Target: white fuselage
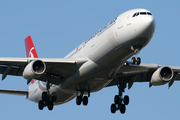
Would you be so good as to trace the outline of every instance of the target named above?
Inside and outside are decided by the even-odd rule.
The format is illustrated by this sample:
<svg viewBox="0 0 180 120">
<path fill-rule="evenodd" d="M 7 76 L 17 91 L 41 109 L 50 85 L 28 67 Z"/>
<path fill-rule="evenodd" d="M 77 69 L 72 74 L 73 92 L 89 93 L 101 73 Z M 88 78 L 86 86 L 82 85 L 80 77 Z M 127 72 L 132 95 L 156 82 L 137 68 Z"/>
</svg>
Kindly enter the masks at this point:
<svg viewBox="0 0 180 120">
<path fill-rule="evenodd" d="M 71 76 L 63 80 L 59 86 L 55 85 L 51 86 L 50 93 L 56 92 L 57 96 L 57 100 L 54 104 L 61 104 L 67 102 L 75 97 L 76 91 L 83 90 L 93 92 L 100 90 L 104 87 L 110 83 L 116 73 L 120 68 L 121 65 L 125 63 L 128 59 L 134 55 L 134 53 L 131 49 L 131 46 L 136 46 L 140 47 L 140 50 L 148 44 L 152 37 L 154 33 L 155 27 L 155 23 L 154 19 L 152 15 L 148 10 L 142 9 L 135 9 L 126 12 L 120 15 L 112 21 L 107 24 L 104 28 L 100 30 L 91 37 L 76 48 L 72 52 L 68 54 L 65 58 L 69 58 L 84 57 L 88 59 L 88 61 L 82 65 L 78 71 Z M 33 84 L 28 87 L 29 94 L 26 98 L 38 103 L 41 98 L 42 91 L 46 91 L 46 87 L 45 82 L 37 81 Z M 87 94 L 87 92 L 84 93 Z"/>
</svg>

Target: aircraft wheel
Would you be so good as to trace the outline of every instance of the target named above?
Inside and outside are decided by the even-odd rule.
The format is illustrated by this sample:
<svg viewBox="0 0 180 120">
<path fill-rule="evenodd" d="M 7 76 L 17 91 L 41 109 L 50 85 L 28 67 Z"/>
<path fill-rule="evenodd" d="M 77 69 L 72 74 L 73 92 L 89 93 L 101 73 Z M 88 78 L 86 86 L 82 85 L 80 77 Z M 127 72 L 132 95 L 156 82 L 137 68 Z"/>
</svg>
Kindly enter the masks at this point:
<svg viewBox="0 0 180 120">
<path fill-rule="evenodd" d="M 141 63 L 141 58 L 139 56 L 137 59 L 137 65 L 140 65 Z"/>
<path fill-rule="evenodd" d="M 76 104 L 79 105 L 80 105 L 82 101 L 82 97 L 81 96 L 77 96 L 76 99 Z"/>
<path fill-rule="evenodd" d="M 51 101 L 49 101 L 47 106 L 49 110 L 52 110 L 54 105 L 53 106 L 53 102 Z"/>
<path fill-rule="evenodd" d="M 114 103 L 117 104 L 119 104 L 120 100 L 120 96 L 119 95 L 115 95 L 114 99 Z"/>
<path fill-rule="evenodd" d="M 57 99 L 57 97 L 56 96 L 52 96 L 51 98 L 54 103 Z"/>
<path fill-rule="evenodd" d="M 83 105 L 85 105 L 85 107 L 88 103 L 88 98 L 89 97 L 85 96 L 83 98 Z"/>
<path fill-rule="evenodd" d="M 135 64 L 136 60 L 134 56 L 131 60 L 132 64 Z"/>
<path fill-rule="evenodd" d="M 48 96 L 47 92 L 43 92 L 42 95 L 42 99 L 43 101 L 47 101 L 47 96 Z"/>
<path fill-rule="evenodd" d="M 129 96 L 125 95 L 127 96 L 124 96 L 124 100 L 123 101 L 125 105 L 128 105 L 129 103 Z"/>
<path fill-rule="evenodd" d="M 55 102 L 56 102 L 57 98 L 57 93 L 53 92 L 52 95 L 52 101 Z"/>
<path fill-rule="evenodd" d="M 115 113 L 117 108 L 116 109 L 116 105 L 114 104 L 112 104 L 111 107 L 111 113 Z"/>
<path fill-rule="evenodd" d="M 44 103 L 41 99 L 38 104 L 38 106 L 39 110 L 43 110 L 44 106 Z"/>
<path fill-rule="evenodd" d="M 124 114 L 126 110 L 126 107 L 123 103 L 120 107 L 120 111 L 123 115 Z"/>
</svg>

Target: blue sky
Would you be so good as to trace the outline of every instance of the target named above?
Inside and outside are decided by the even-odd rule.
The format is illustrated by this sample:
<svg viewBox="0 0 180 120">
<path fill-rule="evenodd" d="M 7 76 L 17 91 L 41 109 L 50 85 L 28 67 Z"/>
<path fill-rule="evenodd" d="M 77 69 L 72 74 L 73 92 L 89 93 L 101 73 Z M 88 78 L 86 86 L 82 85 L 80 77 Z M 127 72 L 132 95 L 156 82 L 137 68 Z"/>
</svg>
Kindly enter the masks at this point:
<svg viewBox="0 0 180 120">
<path fill-rule="evenodd" d="M 32 0 L 29 2 L 21 0 L 7 0 L 0 3 L 0 56 L 5 57 L 26 57 L 25 53 L 24 40 L 28 35 L 31 35 L 35 45 L 39 57 L 46 58 L 62 58 L 72 50 L 95 33 L 120 14 L 128 10 L 136 8 L 144 8 L 151 11 L 156 21 L 156 30 L 154 36 L 151 41 L 141 52 L 138 56 L 140 56 L 143 63 L 152 63 L 164 65 L 180 66 L 179 45 L 179 36 L 180 26 L 179 22 L 180 18 L 179 13 L 180 12 L 179 1 L 149 0 L 128 0 L 124 1 L 116 0 L 93 0 L 89 1 L 79 0 L 75 1 L 71 0 L 62 1 L 56 0 L 51 1 L 47 0 Z M 0 115 L 2 119 L 27 119 L 25 120 L 40 119 L 46 120 L 53 119 L 84 119 L 88 120 L 97 119 L 103 119 L 107 120 L 112 119 L 133 120 L 131 119 L 145 120 L 160 119 L 167 120 L 171 119 L 175 120 L 179 118 L 180 108 L 180 98 L 179 94 L 180 88 L 180 82 L 175 82 L 169 90 L 167 85 L 149 88 L 149 83 L 135 83 L 130 90 L 126 90 L 125 94 L 130 96 L 130 103 L 127 107 L 127 112 L 123 115 L 117 111 L 116 114 L 111 114 L 110 109 L 110 105 L 112 104 L 114 97 L 118 92 L 117 86 L 113 87 L 105 88 L 98 92 L 91 94 L 88 106 L 77 106 L 75 103 L 75 99 L 63 105 L 55 106 L 53 111 L 48 111 L 46 107 L 43 111 L 39 111 L 36 104 L 25 99 L 21 96 L 17 96 L 0 94 Z M 5 80 L 0 82 L 0 89 L 14 89 L 25 90 L 27 89 L 26 80 L 21 77 L 8 76 Z"/>
</svg>

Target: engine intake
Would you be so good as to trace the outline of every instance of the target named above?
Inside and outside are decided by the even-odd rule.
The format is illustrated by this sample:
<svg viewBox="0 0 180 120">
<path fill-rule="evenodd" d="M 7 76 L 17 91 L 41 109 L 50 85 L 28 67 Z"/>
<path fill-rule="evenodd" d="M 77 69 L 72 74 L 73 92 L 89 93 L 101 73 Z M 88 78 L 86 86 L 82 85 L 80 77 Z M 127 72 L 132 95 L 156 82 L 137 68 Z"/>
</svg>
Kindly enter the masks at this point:
<svg viewBox="0 0 180 120">
<path fill-rule="evenodd" d="M 151 84 L 155 86 L 163 85 L 167 83 L 173 78 L 174 74 L 174 73 L 171 68 L 167 67 L 162 67 L 158 69 L 153 73 L 153 74 L 151 78 Z"/>
<path fill-rule="evenodd" d="M 44 62 L 40 60 L 33 60 L 35 61 L 30 62 L 25 68 L 23 72 L 23 76 L 24 78 L 29 80 L 30 79 L 36 79 L 40 77 L 45 71 L 46 70 L 46 66 Z"/>
</svg>

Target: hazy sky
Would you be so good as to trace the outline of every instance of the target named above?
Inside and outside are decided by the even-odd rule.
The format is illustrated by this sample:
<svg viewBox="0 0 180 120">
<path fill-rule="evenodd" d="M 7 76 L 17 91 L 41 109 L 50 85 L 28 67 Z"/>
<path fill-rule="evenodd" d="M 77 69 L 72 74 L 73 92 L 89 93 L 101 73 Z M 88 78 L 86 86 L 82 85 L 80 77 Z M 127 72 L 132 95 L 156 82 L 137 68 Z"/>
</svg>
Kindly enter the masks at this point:
<svg viewBox="0 0 180 120">
<path fill-rule="evenodd" d="M 179 1 L 149 0 L 108 0 L 93 0 L 89 1 L 79 0 L 74 1 L 70 0 L 63 1 L 57 0 L 50 1 L 48 0 L 31 0 L 29 3 L 24 0 L 9 0 L 0 2 L 0 56 L 5 57 L 26 57 L 25 53 L 24 40 L 28 35 L 31 35 L 33 40 L 39 57 L 48 58 L 62 58 L 72 50 L 90 37 L 100 29 L 104 27 L 108 22 L 112 20 L 120 14 L 128 10 L 136 8 L 144 8 L 151 11 L 156 21 L 156 30 L 154 36 L 151 41 L 141 52 L 138 56 L 140 56 L 143 63 L 152 63 L 164 65 L 180 66 L 180 55 L 179 51 L 180 41 L 179 35 L 180 27 L 180 12 Z M 169 90 L 167 85 L 149 88 L 149 83 L 135 83 L 130 90 L 126 90 L 125 95 L 130 95 L 130 103 L 127 107 L 126 113 L 123 116 L 118 110 L 115 115 L 110 113 L 110 105 L 114 102 L 114 97 L 118 92 L 117 86 L 102 89 L 101 91 L 91 94 L 89 101 L 88 106 L 77 106 L 74 99 L 68 103 L 54 107 L 53 111 L 49 111 L 46 107 L 43 111 L 38 110 L 38 105 L 19 96 L 0 94 L 0 119 L 14 119 L 25 120 L 40 119 L 44 120 L 57 119 L 61 120 L 80 119 L 91 120 L 100 119 L 107 120 L 111 119 L 132 120 L 148 120 L 157 119 L 168 120 L 170 119 L 175 120 L 179 119 L 180 109 L 180 97 L 179 93 L 180 89 L 180 82 L 175 82 Z M 5 80 L 0 82 L 0 89 L 11 89 L 26 90 L 28 86 L 25 79 L 21 77 L 8 76 Z"/>
</svg>

